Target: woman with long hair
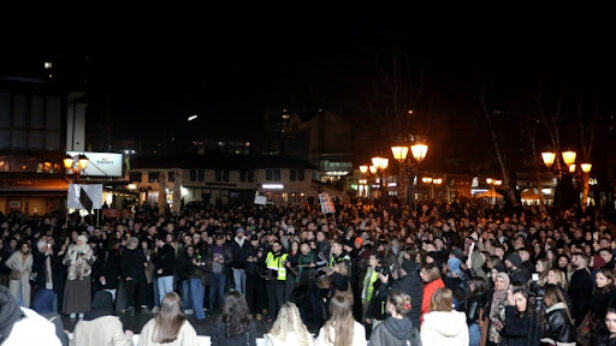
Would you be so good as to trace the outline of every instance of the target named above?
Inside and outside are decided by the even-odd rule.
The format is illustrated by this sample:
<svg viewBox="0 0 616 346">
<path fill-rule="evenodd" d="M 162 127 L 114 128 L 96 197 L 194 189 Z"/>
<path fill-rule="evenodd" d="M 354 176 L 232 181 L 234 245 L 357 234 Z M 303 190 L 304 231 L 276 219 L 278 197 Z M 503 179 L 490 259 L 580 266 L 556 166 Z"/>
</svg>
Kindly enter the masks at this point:
<svg viewBox="0 0 616 346">
<path fill-rule="evenodd" d="M 510 346 L 538 346 L 540 343 L 541 330 L 539 320 L 534 313 L 534 307 L 530 304 L 526 290 L 523 288 L 517 288 L 508 293 L 508 303 L 505 309 L 505 322 L 502 332 L 503 344 Z"/>
<path fill-rule="evenodd" d="M 346 295 L 337 294 L 331 299 L 330 306 L 330 318 L 320 330 L 315 346 L 367 346 L 365 330 L 363 326 L 354 320 L 352 313 L 352 300 Z"/>
<path fill-rule="evenodd" d="M 550 266 L 550 262 L 548 259 L 544 258 L 539 258 L 541 259 L 538 259 L 535 265 L 535 271 L 539 276 L 538 284 L 542 286 L 544 285 L 547 279 L 546 278 L 551 267 Z"/>
<path fill-rule="evenodd" d="M 592 345 L 597 346 L 616 346 L 616 307 L 609 307 L 607 311 L 604 323 L 599 330 L 595 331 L 592 336 Z"/>
<path fill-rule="evenodd" d="M 246 301 L 243 295 L 237 291 L 231 291 L 225 296 L 221 314 L 215 323 L 211 338 L 211 346 L 245 345 L 256 346 L 256 326 L 251 315 Z"/>
<path fill-rule="evenodd" d="M 552 344 L 567 345 L 575 345 L 576 339 L 576 334 L 574 325 L 569 310 L 558 286 L 548 285 L 545 291 L 544 300 L 543 335 L 540 341 Z"/>
<path fill-rule="evenodd" d="M 197 345 L 197 338 L 195 330 L 186 319 L 183 310 L 180 296 L 174 292 L 168 292 L 163 298 L 160 304 L 160 309 L 156 316 L 148 321 L 142 329 L 139 340 L 139 346 L 158 346 L 163 344 L 166 346 L 192 346 Z"/>
<path fill-rule="evenodd" d="M 422 301 L 421 306 L 421 315 L 420 320 L 423 321 L 423 315 L 429 312 L 430 303 L 432 298 L 433 293 L 438 289 L 445 287 L 443 280 L 441 278 L 441 273 L 438 267 L 434 264 L 428 264 L 420 270 L 420 276 L 424 284 Z"/>
<path fill-rule="evenodd" d="M 464 312 L 467 318 L 467 324 L 469 328 L 469 346 L 477 346 L 480 344 L 481 336 L 481 331 L 479 325 L 480 312 L 483 306 L 487 289 L 487 284 L 485 280 L 479 277 L 471 279 L 468 283 L 468 294 L 466 298 L 461 301 L 457 308 L 458 311 Z"/>
<path fill-rule="evenodd" d="M 595 290 L 591 300 L 590 308 L 591 316 L 590 315 L 591 330 L 596 330 L 603 322 L 607 313 L 608 307 L 612 306 L 616 301 L 616 286 L 614 273 L 611 269 L 605 268 L 601 268 L 595 275 Z"/>
<path fill-rule="evenodd" d="M 370 346 L 405 345 L 410 341 L 410 345 L 420 345 L 420 336 L 417 328 L 410 319 L 406 317 L 411 310 L 411 297 L 407 294 L 398 291 L 394 291 L 387 296 L 386 309 L 390 316 L 384 322 L 377 325 L 372 332 L 370 338 Z"/>
<path fill-rule="evenodd" d="M 438 288 L 431 297 L 430 312 L 424 315 L 424 320 L 421 326 L 421 345 L 426 346 L 469 345 L 469 333 L 465 314 L 452 309 L 453 300 L 452 291 L 447 288 Z"/>
<path fill-rule="evenodd" d="M 273 325 L 269 333 L 264 335 L 265 345 L 270 346 L 296 345 L 303 346 L 310 346 L 314 345 L 314 339 L 302 321 L 299 310 L 296 305 L 288 301 L 287 303 L 283 304 Z"/>
<path fill-rule="evenodd" d="M 570 296 L 567 290 L 569 286 L 566 274 L 559 269 L 553 268 L 548 270 L 546 277 L 545 285 L 554 285 L 558 287 L 567 304 L 570 311 L 572 310 L 573 304 Z"/>
</svg>

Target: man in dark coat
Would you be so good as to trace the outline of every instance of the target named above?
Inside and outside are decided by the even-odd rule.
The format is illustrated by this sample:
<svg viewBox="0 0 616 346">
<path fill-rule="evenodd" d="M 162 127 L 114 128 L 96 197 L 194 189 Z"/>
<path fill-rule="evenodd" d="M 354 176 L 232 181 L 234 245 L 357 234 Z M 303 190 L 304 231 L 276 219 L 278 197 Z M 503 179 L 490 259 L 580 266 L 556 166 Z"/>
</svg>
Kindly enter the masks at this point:
<svg viewBox="0 0 616 346">
<path fill-rule="evenodd" d="M 589 309 L 593 290 L 593 282 L 590 271 L 588 268 L 589 260 L 588 254 L 580 253 L 575 253 L 572 258 L 572 264 L 576 270 L 572 275 L 569 290 L 569 294 L 573 299 L 573 310 L 571 315 L 575 322 L 575 326 L 578 327 L 581 323 Z"/>
<path fill-rule="evenodd" d="M 121 269 L 122 275 L 126 281 L 126 286 L 129 310 L 131 314 L 134 314 L 135 310 L 139 310 L 140 306 L 145 302 L 146 287 L 145 266 L 147 265 L 147 261 L 141 248 L 139 248 L 139 239 L 133 236 L 129 241 L 128 247 L 124 252 L 121 258 Z"/>
<path fill-rule="evenodd" d="M 386 298 L 390 291 L 397 290 L 407 294 L 411 297 L 411 305 L 412 307 L 410 313 L 406 316 L 412 321 L 414 326 L 420 326 L 420 321 L 421 307 L 423 295 L 423 284 L 419 276 L 416 263 L 412 260 L 403 261 L 400 272 L 401 277 L 391 283 L 391 290 L 379 290 L 380 299 Z M 389 280 L 387 276 L 380 275 L 382 283 L 387 283 Z"/>
</svg>

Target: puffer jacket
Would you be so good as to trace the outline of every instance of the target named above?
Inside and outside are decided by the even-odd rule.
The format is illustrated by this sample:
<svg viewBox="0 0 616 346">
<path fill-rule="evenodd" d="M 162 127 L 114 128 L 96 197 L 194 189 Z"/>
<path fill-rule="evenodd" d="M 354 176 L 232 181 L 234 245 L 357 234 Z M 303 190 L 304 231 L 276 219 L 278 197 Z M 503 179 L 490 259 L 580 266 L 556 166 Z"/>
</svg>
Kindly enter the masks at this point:
<svg viewBox="0 0 616 346">
<path fill-rule="evenodd" d="M 540 342 L 557 343 L 560 345 L 566 345 L 568 344 L 575 345 L 576 339 L 576 335 L 575 328 L 567 315 L 566 309 L 567 307 L 565 303 L 559 302 L 550 307 L 545 309 L 545 322 L 543 335 Z"/>
</svg>

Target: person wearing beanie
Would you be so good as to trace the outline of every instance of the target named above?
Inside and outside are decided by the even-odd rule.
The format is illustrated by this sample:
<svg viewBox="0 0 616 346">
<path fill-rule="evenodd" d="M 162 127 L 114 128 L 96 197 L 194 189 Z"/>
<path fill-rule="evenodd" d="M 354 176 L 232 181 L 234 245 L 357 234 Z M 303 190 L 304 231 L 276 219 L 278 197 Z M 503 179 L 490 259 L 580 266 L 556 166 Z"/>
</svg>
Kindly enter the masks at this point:
<svg viewBox="0 0 616 346">
<path fill-rule="evenodd" d="M 517 253 L 512 253 L 507 257 L 505 261 L 505 265 L 507 268 L 511 283 L 521 284 L 525 284 L 530 279 L 530 275 L 525 269 L 521 267 L 522 261 L 520 257 Z"/>
</svg>

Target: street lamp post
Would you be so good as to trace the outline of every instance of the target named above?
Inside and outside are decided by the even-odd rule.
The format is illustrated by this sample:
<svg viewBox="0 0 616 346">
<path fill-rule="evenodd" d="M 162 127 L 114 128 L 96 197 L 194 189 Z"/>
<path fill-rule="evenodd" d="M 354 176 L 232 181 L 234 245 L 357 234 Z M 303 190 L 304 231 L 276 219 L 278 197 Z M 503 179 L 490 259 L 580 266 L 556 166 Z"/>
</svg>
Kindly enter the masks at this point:
<svg viewBox="0 0 616 346">
<path fill-rule="evenodd" d="M 377 156 L 371 159 L 373 164 L 370 169 L 371 173 L 377 175 L 379 180 L 379 189 L 381 193 L 381 200 L 384 205 L 387 197 L 385 193 L 384 188 L 383 180 L 384 172 L 387 168 L 389 163 L 389 159 Z"/>
<path fill-rule="evenodd" d="M 561 188 L 557 189 L 560 197 L 562 187 L 561 182 L 568 181 L 567 176 L 569 174 L 578 178 L 581 182 L 583 191 L 581 205 L 582 210 L 585 210 L 587 206 L 588 195 L 589 191 L 589 174 L 593 165 L 587 161 L 579 165 L 581 172 L 577 170 L 577 165 L 575 164 L 577 153 L 572 150 L 566 150 L 561 153 L 563 163 L 565 165 L 564 169 L 560 169 L 560 164 L 556 164 L 557 179 L 558 185 L 561 185 Z M 546 151 L 541 153 L 544 163 L 549 170 L 555 162 L 557 163 L 558 153 L 553 151 Z"/>
<path fill-rule="evenodd" d="M 404 145 L 395 145 L 391 147 L 392 152 L 394 159 L 400 163 L 401 167 L 401 177 L 405 177 L 406 179 L 399 178 L 400 181 L 405 183 L 406 198 L 409 204 L 411 211 L 414 207 L 414 182 L 416 174 L 415 170 L 416 166 L 422 162 L 426 156 L 428 148 L 428 145 L 424 143 L 418 142 L 410 146 Z M 408 156 L 409 148 L 414 161 Z M 407 171 L 410 171 L 410 177 Z"/>
<path fill-rule="evenodd" d="M 74 157 L 70 155 L 66 155 L 63 159 L 63 163 L 65 170 L 65 175 L 73 174 L 72 182 L 77 182 L 83 172 L 89 164 L 89 158 L 83 154 L 81 154 Z M 68 209 L 68 194 L 67 196 L 66 221 L 66 225 L 68 225 L 68 220 L 69 216 Z"/>
<path fill-rule="evenodd" d="M 494 186 L 501 186 L 503 182 L 502 180 L 495 179 L 491 178 L 487 178 L 486 181 L 487 184 L 490 185 L 490 195 L 492 204 L 495 204 L 495 196 L 494 194 L 495 190 Z"/>
</svg>

